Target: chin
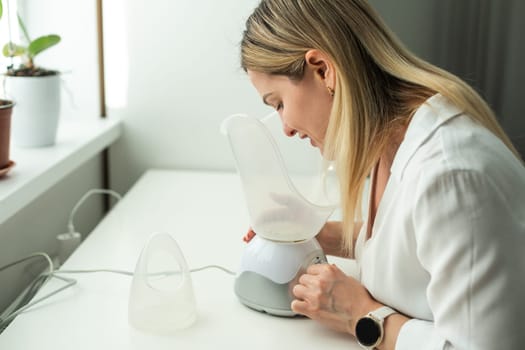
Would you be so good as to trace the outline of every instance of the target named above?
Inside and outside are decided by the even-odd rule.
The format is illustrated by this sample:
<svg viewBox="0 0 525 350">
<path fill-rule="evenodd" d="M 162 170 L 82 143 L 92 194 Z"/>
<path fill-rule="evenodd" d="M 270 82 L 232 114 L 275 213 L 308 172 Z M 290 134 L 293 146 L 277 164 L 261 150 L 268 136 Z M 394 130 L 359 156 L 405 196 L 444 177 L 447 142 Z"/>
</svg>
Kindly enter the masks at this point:
<svg viewBox="0 0 525 350">
<path fill-rule="evenodd" d="M 321 146 L 322 147 L 317 147 L 319 150 L 321 155 L 325 160 L 330 162 L 335 160 L 335 158 L 333 154 L 332 155 L 328 154 L 325 153 L 323 147 Z"/>
</svg>

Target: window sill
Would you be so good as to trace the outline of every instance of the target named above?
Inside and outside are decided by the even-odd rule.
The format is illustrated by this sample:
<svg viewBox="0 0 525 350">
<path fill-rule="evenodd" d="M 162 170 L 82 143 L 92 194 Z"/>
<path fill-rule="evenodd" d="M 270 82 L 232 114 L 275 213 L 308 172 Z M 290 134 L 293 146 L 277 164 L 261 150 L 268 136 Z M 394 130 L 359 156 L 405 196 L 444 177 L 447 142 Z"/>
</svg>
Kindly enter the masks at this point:
<svg viewBox="0 0 525 350">
<path fill-rule="evenodd" d="M 36 198 L 61 180 L 74 170 L 117 140 L 121 132 L 121 121 L 113 118 L 85 121 L 71 120 L 62 120 L 58 131 L 56 144 L 52 147 L 34 148 L 25 148 L 11 147 L 11 158 L 16 164 L 8 174 L 0 179 L 0 225 Z"/>
</svg>

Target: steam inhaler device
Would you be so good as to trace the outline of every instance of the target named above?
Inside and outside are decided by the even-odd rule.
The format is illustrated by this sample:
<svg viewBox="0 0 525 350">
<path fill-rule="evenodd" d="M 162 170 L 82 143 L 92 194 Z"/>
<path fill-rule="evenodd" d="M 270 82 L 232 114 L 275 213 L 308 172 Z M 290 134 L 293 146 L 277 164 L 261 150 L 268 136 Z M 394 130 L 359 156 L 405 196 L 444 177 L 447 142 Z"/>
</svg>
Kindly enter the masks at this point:
<svg viewBox="0 0 525 350">
<path fill-rule="evenodd" d="M 240 178 L 250 218 L 251 227 L 256 234 L 244 250 L 234 286 L 234 291 L 241 303 L 253 309 L 277 316 L 296 316 L 290 306 L 293 299 L 292 290 L 299 278 L 309 265 L 328 261 L 315 237 L 335 209 L 337 201 L 336 178 L 332 168 L 323 167 L 323 160 L 318 150 L 305 144 L 296 138 L 290 139 L 283 134 L 281 124 L 277 114 L 273 113 L 262 120 L 244 115 L 234 115 L 224 120 L 221 126 L 223 133 L 228 136 Z M 294 151 L 293 155 L 285 160 L 282 150 Z M 288 166 L 294 167 L 292 172 L 288 171 Z"/>
</svg>

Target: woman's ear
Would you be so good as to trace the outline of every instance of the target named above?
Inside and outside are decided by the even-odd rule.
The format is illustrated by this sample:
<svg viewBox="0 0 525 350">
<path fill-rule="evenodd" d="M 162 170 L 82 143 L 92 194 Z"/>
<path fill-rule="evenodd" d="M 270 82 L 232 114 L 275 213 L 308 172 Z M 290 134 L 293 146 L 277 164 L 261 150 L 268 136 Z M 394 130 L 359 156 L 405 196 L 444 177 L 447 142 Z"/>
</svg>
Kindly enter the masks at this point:
<svg viewBox="0 0 525 350">
<path fill-rule="evenodd" d="M 308 67 L 315 72 L 315 76 L 323 80 L 327 88 L 334 90 L 335 88 L 335 67 L 332 61 L 328 55 L 321 51 L 316 49 L 311 49 L 306 52 L 305 57 L 305 61 Z"/>
</svg>

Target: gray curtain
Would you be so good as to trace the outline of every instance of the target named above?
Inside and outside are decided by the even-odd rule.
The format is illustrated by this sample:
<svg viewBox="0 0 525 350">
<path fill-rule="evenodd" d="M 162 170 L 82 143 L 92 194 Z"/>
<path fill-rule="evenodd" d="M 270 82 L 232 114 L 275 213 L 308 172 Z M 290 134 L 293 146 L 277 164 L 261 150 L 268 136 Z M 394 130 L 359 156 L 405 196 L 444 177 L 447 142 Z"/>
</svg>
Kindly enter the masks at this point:
<svg viewBox="0 0 525 350">
<path fill-rule="evenodd" d="M 495 111 L 501 123 L 524 157 L 525 153 L 525 95 L 521 86 L 525 80 L 525 29 L 525 0 L 446 0 L 434 4 L 439 25 L 436 28 L 435 36 L 437 40 L 434 63 L 462 77 L 481 93 Z"/>
<path fill-rule="evenodd" d="M 496 113 L 500 122 L 524 158 L 525 154 L 525 94 L 522 85 L 525 80 L 525 0 L 370 0 L 371 4 L 378 10 L 385 20 L 411 50 L 425 59 L 461 77 L 476 89 L 488 102 Z"/>
</svg>

